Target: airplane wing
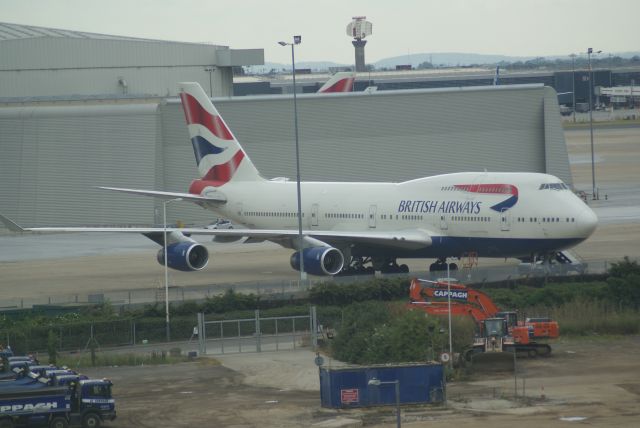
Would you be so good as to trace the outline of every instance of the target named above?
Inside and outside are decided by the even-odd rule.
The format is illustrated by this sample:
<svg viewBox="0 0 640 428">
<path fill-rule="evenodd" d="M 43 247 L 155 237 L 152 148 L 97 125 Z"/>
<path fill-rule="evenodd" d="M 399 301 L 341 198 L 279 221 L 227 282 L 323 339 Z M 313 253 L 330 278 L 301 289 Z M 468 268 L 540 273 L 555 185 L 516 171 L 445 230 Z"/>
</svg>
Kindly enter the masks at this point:
<svg viewBox="0 0 640 428">
<path fill-rule="evenodd" d="M 382 245 L 405 249 L 417 249 L 427 247 L 432 244 L 431 233 L 424 229 L 407 229 L 399 231 L 365 231 L 361 232 L 322 230 L 303 230 L 303 236 L 313 238 L 332 245 L 338 245 L 342 243 L 357 243 L 371 245 Z M 186 235 L 204 235 L 228 237 L 246 237 L 256 240 L 267 240 L 275 242 L 292 241 L 298 237 L 298 231 L 289 229 L 278 230 L 260 229 L 219 229 L 197 228 L 183 228 L 167 227 L 166 232 L 179 232 Z M 23 227 L 0 213 L 0 220 L 9 229 L 15 232 L 106 232 L 139 233 L 145 235 L 152 235 L 165 232 L 163 227 L 38 227 L 31 228 Z"/>
</svg>

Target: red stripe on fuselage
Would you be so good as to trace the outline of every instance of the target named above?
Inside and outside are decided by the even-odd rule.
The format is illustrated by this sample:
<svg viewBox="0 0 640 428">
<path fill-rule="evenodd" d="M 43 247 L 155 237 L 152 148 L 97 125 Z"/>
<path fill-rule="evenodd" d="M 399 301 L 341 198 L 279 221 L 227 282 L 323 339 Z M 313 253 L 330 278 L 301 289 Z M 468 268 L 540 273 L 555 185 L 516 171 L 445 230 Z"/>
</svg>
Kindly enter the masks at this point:
<svg viewBox="0 0 640 428">
<path fill-rule="evenodd" d="M 518 190 L 516 186 L 508 184 L 470 184 L 466 185 L 456 185 L 454 186 L 456 189 L 473 193 L 494 194 L 507 194 L 515 196 L 518 196 Z"/>
<path fill-rule="evenodd" d="M 213 166 L 202 179 L 193 181 L 190 186 L 189 193 L 196 194 L 200 194 L 205 187 L 219 187 L 229 182 L 237 170 L 245 155 L 242 150 L 238 150 L 231 160 L 223 164 Z"/>
<path fill-rule="evenodd" d="M 224 140 L 233 140 L 233 136 L 219 116 L 215 116 L 206 111 L 194 97 L 186 93 L 180 93 L 186 120 L 188 124 L 200 124 L 208 129 L 216 136 Z"/>
</svg>

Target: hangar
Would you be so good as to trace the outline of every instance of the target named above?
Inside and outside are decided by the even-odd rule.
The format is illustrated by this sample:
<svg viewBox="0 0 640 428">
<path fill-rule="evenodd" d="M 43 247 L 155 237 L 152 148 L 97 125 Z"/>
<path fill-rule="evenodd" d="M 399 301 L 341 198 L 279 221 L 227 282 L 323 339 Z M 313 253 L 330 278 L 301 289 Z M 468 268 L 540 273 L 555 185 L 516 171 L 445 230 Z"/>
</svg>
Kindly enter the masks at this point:
<svg viewBox="0 0 640 428">
<path fill-rule="evenodd" d="M 197 79 L 185 69 L 183 73 L 165 75 L 168 96 L 158 95 L 158 89 L 149 89 L 147 94 L 97 95 L 102 89 L 91 87 L 91 81 L 77 83 L 83 94 L 69 86 L 66 94 L 53 95 L 50 88 L 41 90 L 41 95 L 31 94 L 0 99 L 0 203 L 3 213 L 26 225 L 96 225 L 161 223 L 162 204 L 152 199 L 96 190 L 95 186 L 125 187 L 174 191 L 185 191 L 197 172 L 180 104 L 174 96 L 178 81 L 197 80 L 207 91 L 207 80 Z M 475 170 L 548 172 L 572 184 L 556 93 L 552 88 L 534 84 L 492 87 L 442 88 L 343 94 L 302 94 L 298 100 L 302 180 L 353 181 L 400 181 L 442 173 Z M 214 98 L 214 102 L 252 160 L 265 177 L 295 177 L 295 167 L 292 96 L 288 95 Z M 191 204 L 169 205 L 169 216 L 187 223 L 204 224 L 212 221 L 212 214 Z M 7 66 L 18 70 L 22 63 Z"/>
<path fill-rule="evenodd" d="M 231 96 L 233 89 L 232 67 L 236 66 L 264 64 L 264 54 L 262 49 L 231 49 L 227 46 L 146 39 L 4 23 L 0 23 L 0 48 L 3 53 L 3 60 L 0 64 L 0 93 L 2 97 L 54 97 L 66 98 L 70 95 L 98 96 L 176 96 L 176 80 L 198 81 L 206 91 L 214 96 Z"/>
</svg>

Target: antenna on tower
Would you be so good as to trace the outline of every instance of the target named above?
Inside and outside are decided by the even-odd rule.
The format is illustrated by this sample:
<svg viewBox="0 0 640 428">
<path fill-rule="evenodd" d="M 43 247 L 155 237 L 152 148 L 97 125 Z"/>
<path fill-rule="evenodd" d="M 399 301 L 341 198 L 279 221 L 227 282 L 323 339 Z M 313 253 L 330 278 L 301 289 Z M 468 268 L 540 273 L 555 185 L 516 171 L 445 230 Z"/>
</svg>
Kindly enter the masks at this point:
<svg viewBox="0 0 640 428">
<path fill-rule="evenodd" d="M 346 31 L 347 35 L 354 38 L 352 42 L 355 49 L 355 72 L 362 72 L 366 71 L 364 49 L 366 42 L 364 38 L 372 34 L 372 23 L 366 20 L 366 16 L 357 16 L 352 18 L 352 21 L 347 26 Z"/>
</svg>

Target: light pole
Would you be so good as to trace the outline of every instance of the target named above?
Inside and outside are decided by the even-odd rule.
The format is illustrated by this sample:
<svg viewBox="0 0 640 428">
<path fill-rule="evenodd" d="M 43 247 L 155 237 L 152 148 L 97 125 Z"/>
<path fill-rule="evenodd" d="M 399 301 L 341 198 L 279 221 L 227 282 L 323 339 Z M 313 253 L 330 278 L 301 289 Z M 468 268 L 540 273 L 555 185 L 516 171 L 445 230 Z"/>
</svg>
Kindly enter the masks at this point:
<svg viewBox="0 0 640 428">
<path fill-rule="evenodd" d="M 303 244 L 304 244 L 302 232 L 302 217 L 300 165 L 298 128 L 297 103 L 296 73 L 295 70 L 295 45 L 300 44 L 301 42 L 301 36 L 293 36 L 293 43 L 288 43 L 283 41 L 279 41 L 278 44 L 282 46 L 291 46 L 292 69 L 293 85 L 294 115 L 296 165 L 297 185 L 298 237 L 299 241 L 298 244 L 300 271 L 300 277 L 301 285 L 306 279 L 306 273 L 304 269 Z"/>
<path fill-rule="evenodd" d="M 593 76 L 591 62 L 591 55 L 593 52 L 593 48 L 588 48 L 587 54 L 588 54 L 589 85 L 589 105 L 590 139 L 591 150 L 592 182 L 592 199 L 594 200 L 598 199 L 596 191 L 595 170 L 594 148 L 593 127 L 593 122 L 592 111 L 593 107 L 592 103 L 593 87 Z M 598 54 L 603 51 L 600 50 L 595 53 Z"/>
<path fill-rule="evenodd" d="M 577 55 L 572 53 L 570 56 L 572 60 L 572 95 L 573 111 L 572 109 L 573 120 L 574 124 L 576 122 L 575 101 L 575 59 Z"/>
<path fill-rule="evenodd" d="M 396 415 L 396 422 L 397 428 L 401 428 L 401 424 L 400 401 L 400 384 L 399 380 L 389 381 L 381 381 L 374 377 L 368 381 L 368 385 L 377 386 L 387 384 L 394 384 L 395 386 Z"/>
<path fill-rule="evenodd" d="M 173 202 L 181 201 L 183 199 L 181 198 L 172 199 L 163 201 L 163 223 L 164 261 L 165 285 L 165 303 L 166 325 L 166 339 L 168 343 L 170 340 L 170 326 L 169 303 L 168 280 L 168 272 L 167 229 L 167 221 L 166 208 L 168 203 Z"/>
<path fill-rule="evenodd" d="M 449 339 L 449 360 L 450 368 L 453 369 L 453 363 L 452 340 L 452 328 L 451 305 L 451 291 L 450 284 L 451 286 L 450 270 L 450 266 L 447 262 L 447 283 L 448 315 L 448 327 L 449 333 L 448 331 Z"/>
<path fill-rule="evenodd" d="M 213 73 L 216 69 L 216 67 L 214 66 L 206 66 L 204 70 L 209 73 L 210 93 L 210 97 L 213 98 L 213 94 L 212 77 Z"/>
</svg>

